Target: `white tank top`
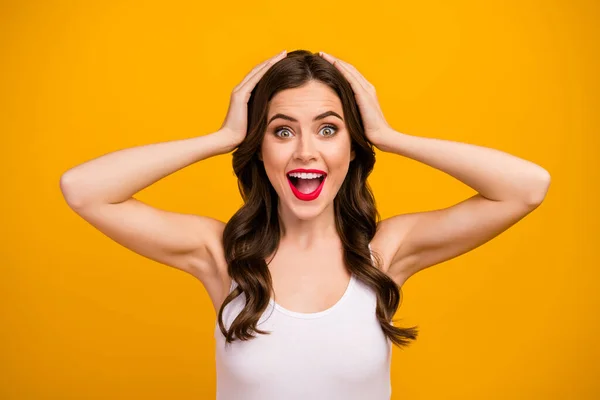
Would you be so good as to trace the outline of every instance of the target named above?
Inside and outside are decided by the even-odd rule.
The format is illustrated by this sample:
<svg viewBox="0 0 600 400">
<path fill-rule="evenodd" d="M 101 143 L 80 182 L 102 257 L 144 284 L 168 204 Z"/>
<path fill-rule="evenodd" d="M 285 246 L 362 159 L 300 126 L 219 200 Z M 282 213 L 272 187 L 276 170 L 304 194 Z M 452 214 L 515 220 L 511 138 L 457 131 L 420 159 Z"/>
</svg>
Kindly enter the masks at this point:
<svg viewBox="0 0 600 400">
<path fill-rule="evenodd" d="M 217 400 L 326 400 L 389 400 L 391 396 L 390 367 L 392 350 L 391 342 L 383 333 L 376 316 L 376 294 L 353 275 L 345 292 L 336 304 L 324 311 L 312 313 L 300 313 L 283 308 L 271 298 L 270 303 L 258 322 L 258 328 L 272 332 L 268 335 L 255 333 L 256 337 L 247 341 L 236 340 L 225 347 L 225 339 L 217 323 L 215 329 L 216 350 Z M 233 320 L 243 308 L 246 294 L 241 294 L 224 308 L 223 315 L 224 327 L 229 328 Z M 238 285 L 232 282 L 230 292 Z"/>
</svg>

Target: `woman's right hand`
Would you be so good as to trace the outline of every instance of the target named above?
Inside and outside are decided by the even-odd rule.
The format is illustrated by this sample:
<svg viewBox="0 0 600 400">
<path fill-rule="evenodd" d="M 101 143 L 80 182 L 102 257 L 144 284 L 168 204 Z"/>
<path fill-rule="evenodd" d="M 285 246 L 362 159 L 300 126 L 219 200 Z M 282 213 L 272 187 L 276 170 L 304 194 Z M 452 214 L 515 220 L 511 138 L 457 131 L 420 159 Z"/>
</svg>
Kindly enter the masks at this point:
<svg viewBox="0 0 600 400">
<path fill-rule="evenodd" d="M 248 109 L 247 104 L 250 98 L 252 91 L 258 82 L 271 66 L 282 59 L 287 56 L 287 51 L 284 51 L 265 61 L 253 68 L 251 72 L 233 89 L 227 114 L 224 122 L 220 129 L 227 136 L 230 142 L 234 149 L 243 141 L 246 136 L 247 131 Z"/>
</svg>

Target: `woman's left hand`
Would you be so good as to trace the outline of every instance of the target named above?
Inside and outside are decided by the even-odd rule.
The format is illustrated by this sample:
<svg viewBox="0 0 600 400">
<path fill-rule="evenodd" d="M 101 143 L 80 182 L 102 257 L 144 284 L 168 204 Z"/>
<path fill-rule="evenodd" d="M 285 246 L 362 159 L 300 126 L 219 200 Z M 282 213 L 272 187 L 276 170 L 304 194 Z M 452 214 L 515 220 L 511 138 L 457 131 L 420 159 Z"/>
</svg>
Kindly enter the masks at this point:
<svg viewBox="0 0 600 400">
<path fill-rule="evenodd" d="M 343 75 L 349 82 L 354 92 L 364 125 L 366 136 L 377 148 L 387 133 L 388 135 L 391 128 L 385 119 L 377 98 L 375 87 L 362 76 L 355 67 L 350 64 L 332 56 L 324 52 L 320 52 L 321 57 L 333 64 Z"/>
</svg>

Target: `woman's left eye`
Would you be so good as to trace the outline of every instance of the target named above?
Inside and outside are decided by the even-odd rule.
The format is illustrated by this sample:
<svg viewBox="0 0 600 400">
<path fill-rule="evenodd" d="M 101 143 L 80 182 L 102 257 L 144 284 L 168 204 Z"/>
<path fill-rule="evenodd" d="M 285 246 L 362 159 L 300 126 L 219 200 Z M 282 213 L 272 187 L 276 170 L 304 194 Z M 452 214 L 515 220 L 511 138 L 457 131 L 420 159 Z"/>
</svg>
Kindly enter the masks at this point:
<svg viewBox="0 0 600 400">
<path fill-rule="evenodd" d="M 326 130 L 330 132 L 326 134 L 323 136 L 333 136 L 337 131 L 337 127 L 336 127 L 332 125 L 325 125 L 321 130 L 320 132 L 322 132 Z"/>
</svg>

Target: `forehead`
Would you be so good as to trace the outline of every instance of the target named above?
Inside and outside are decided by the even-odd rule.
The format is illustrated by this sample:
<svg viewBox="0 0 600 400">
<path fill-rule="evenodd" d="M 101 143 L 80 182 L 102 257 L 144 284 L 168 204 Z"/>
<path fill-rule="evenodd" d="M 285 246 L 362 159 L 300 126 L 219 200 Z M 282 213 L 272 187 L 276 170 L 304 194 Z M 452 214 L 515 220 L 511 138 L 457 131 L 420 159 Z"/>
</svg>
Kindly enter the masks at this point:
<svg viewBox="0 0 600 400">
<path fill-rule="evenodd" d="M 287 111 L 291 114 L 301 115 L 306 114 L 311 117 L 315 114 L 326 111 L 332 110 L 343 116 L 341 102 L 335 91 L 325 84 L 315 81 L 311 81 L 307 84 L 297 88 L 287 89 L 277 93 L 271 100 L 269 104 L 269 111 L 268 116 L 269 118 L 276 113 Z"/>
</svg>

